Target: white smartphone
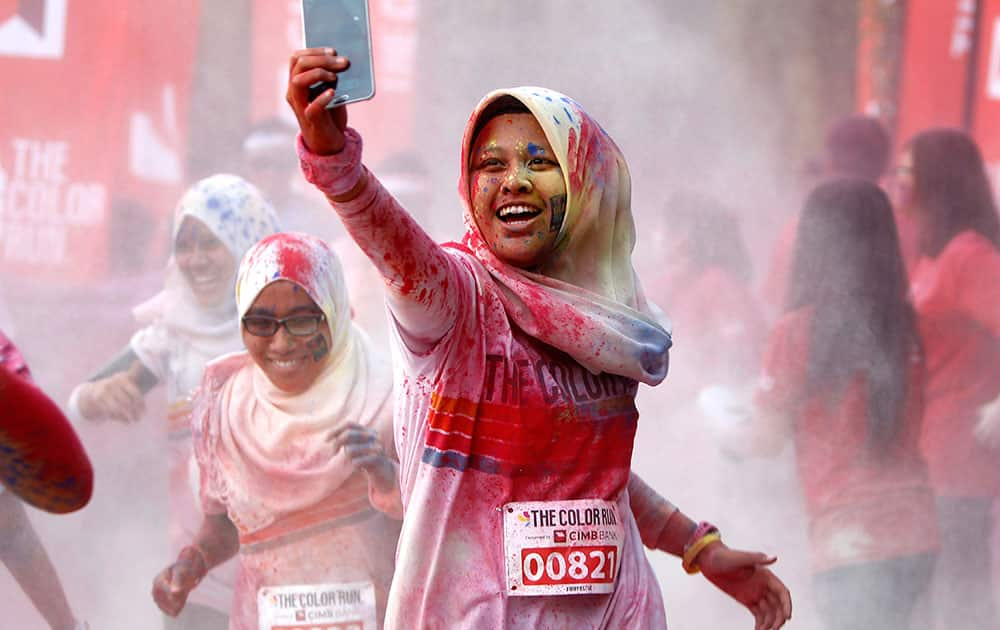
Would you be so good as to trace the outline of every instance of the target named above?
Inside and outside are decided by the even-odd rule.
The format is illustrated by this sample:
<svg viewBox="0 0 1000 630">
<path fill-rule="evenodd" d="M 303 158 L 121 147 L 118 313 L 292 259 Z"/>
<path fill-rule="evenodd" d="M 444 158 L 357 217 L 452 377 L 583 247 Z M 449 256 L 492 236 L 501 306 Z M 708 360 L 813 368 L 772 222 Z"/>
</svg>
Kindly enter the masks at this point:
<svg viewBox="0 0 1000 630">
<path fill-rule="evenodd" d="M 331 87 L 335 87 L 335 97 L 327 107 L 333 107 L 373 98 L 375 94 L 374 70 L 369 13 L 367 0 L 302 0 L 303 33 L 305 47 L 328 47 L 336 49 L 338 55 L 349 58 L 351 68 L 339 74 L 336 85 L 324 82 L 310 86 L 310 101 Z"/>
</svg>

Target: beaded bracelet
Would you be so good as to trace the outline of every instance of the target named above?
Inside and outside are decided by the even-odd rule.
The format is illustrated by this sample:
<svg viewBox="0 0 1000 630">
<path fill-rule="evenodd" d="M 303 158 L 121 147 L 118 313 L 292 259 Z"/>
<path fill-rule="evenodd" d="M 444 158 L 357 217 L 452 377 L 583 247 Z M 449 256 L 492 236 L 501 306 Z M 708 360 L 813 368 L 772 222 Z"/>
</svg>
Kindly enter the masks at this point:
<svg viewBox="0 0 1000 630">
<path fill-rule="evenodd" d="M 703 549 L 713 542 L 720 541 L 721 537 L 717 527 L 707 522 L 702 521 L 695 529 L 683 549 L 682 566 L 688 574 L 694 574 L 699 572 L 700 568 L 696 562 L 697 557 Z"/>
</svg>

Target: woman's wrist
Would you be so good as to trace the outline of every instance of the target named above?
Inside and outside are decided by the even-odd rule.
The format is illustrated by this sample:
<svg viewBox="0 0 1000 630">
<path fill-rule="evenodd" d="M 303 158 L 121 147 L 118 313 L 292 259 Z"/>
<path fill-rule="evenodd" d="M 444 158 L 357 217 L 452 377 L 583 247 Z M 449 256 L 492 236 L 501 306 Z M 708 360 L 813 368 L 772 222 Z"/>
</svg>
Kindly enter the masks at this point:
<svg viewBox="0 0 1000 630">
<path fill-rule="evenodd" d="M 688 574 L 693 574 L 700 571 L 698 559 L 703 552 L 715 543 L 721 543 L 721 536 L 717 527 L 708 522 L 704 522 L 699 523 L 684 546 L 682 560 L 682 566 Z"/>
<path fill-rule="evenodd" d="M 195 586 L 207 575 L 209 567 L 207 558 L 205 553 L 199 545 L 195 544 L 184 547 L 178 554 L 177 563 L 186 565 L 196 577 Z"/>
<path fill-rule="evenodd" d="M 363 142 L 361 136 L 352 127 L 344 131 L 345 143 L 341 151 L 328 155 L 320 155 L 312 151 L 306 144 L 300 133 L 297 140 L 297 149 L 301 169 L 305 178 L 328 197 L 338 202 L 358 196 L 363 190 L 367 177 L 362 161 Z"/>
</svg>

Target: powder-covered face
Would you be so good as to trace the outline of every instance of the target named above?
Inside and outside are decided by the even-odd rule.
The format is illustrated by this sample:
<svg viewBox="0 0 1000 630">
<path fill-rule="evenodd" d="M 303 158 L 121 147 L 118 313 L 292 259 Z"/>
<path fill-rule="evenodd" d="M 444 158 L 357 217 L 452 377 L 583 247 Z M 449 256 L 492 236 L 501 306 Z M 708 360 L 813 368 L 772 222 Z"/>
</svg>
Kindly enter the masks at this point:
<svg viewBox="0 0 1000 630">
<path fill-rule="evenodd" d="M 517 268 L 532 269 L 542 264 L 554 249 L 565 215 L 567 197 L 565 180 L 560 165 L 536 119 L 529 113 L 502 114 L 489 121 L 473 140 L 469 168 L 469 192 L 473 216 L 485 242 L 499 259 Z"/>
<path fill-rule="evenodd" d="M 285 326 L 280 326 L 274 336 L 266 337 L 251 335 L 243 326 L 242 333 L 244 344 L 253 360 L 275 387 L 289 394 L 300 394 L 308 390 L 322 372 L 329 358 L 332 339 L 328 323 L 324 320 L 320 322 L 317 332 L 304 338 L 290 334 Z M 283 319 L 295 315 L 323 315 L 322 311 L 303 288 L 290 281 L 279 280 L 269 284 L 262 289 L 246 313 L 244 317 L 265 316 Z"/>
<path fill-rule="evenodd" d="M 223 242 L 219 240 L 203 222 L 193 216 L 186 216 L 179 227 L 174 244 L 174 258 L 179 270 L 200 304 L 206 307 L 214 306 L 231 299 L 233 280 L 236 271 L 237 261 Z"/>
</svg>

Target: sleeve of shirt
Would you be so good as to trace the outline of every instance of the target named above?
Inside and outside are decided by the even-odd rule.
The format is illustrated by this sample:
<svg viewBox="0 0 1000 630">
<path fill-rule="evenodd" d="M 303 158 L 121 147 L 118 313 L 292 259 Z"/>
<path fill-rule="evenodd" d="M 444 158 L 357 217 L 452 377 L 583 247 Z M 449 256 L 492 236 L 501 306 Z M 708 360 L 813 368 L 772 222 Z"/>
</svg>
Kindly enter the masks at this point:
<svg viewBox="0 0 1000 630">
<path fill-rule="evenodd" d="M 210 374 L 206 373 L 201 386 L 193 395 L 192 422 L 194 454 L 198 467 L 199 491 L 198 491 L 202 512 L 207 515 L 223 514 L 227 512 L 222 485 L 214 454 L 214 444 L 218 432 L 214 426 L 216 407 L 216 399 L 212 394 L 213 390 Z"/>
<path fill-rule="evenodd" d="M 133 335 L 129 342 L 129 346 L 142 363 L 156 378 L 158 382 L 167 382 L 167 364 L 169 353 L 169 336 L 164 326 L 158 323 L 154 323 L 139 330 Z"/>
<path fill-rule="evenodd" d="M 428 350 L 450 331 L 458 317 L 460 276 L 469 275 L 455 257 L 449 255 L 430 237 L 361 163 L 362 140 L 359 134 L 351 128 L 346 131 L 347 143 L 341 152 L 330 156 L 320 156 L 311 152 L 299 137 L 298 148 L 301 166 L 305 178 L 330 198 L 352 190 L 362 177 L 368 179 L 359 197 L 347 202 L 331 202 L 349 234 L 379 271 L 386 285 L 386 298 L 394 320 L 411 351 L 420 352 Z"/>
<path fill-rule="evenodd" d="M 657 493 L 637 475 L 633 471 L 629 477 L 628 488 L 630 506 L 638 528 L 642 542 L 648 549 L 658 549 L 658 543 L 670 519 L 678 512 L 678 508 Z"/>
</svg>

